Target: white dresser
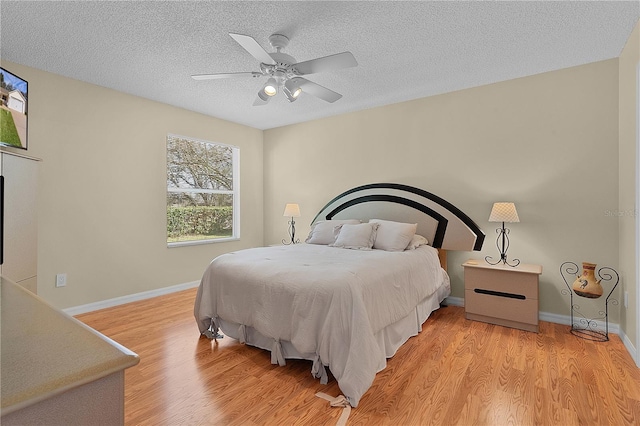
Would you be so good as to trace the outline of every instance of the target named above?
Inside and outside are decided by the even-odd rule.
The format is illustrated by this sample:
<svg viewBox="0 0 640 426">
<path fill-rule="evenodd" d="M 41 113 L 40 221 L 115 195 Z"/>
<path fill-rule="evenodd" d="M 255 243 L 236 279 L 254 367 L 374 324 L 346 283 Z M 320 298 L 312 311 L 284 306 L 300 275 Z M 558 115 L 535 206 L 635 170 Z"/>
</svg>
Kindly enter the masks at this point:
<svg viewBox="0 0 640 426">
<path fill-rule="evenodd" d="M 0 150 L 0 212 L 2 212 L 2 223 L 0 223 L 0 275 L 28 289 L 37 294 L 37 196 L 38 160 L 18 153 Z"/>
</svg>

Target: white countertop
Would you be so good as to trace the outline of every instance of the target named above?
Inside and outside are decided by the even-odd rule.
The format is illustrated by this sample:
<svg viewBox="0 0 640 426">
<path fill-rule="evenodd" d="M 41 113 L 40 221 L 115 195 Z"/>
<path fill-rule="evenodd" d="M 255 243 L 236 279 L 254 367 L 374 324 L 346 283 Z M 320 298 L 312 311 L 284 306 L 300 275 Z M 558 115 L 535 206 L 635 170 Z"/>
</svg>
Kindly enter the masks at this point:
<svg viewBox="0 0 640 426">
<path fill-rule="evenodd" d="M 138 355 L 61 311 L 54 308 L 36 295 L 0 276 L 1 297 L 0 370 L 1 410 L 3 415 L 15 411 L 66 391 L 135 365 L 140 361 Z"/>
</svg>

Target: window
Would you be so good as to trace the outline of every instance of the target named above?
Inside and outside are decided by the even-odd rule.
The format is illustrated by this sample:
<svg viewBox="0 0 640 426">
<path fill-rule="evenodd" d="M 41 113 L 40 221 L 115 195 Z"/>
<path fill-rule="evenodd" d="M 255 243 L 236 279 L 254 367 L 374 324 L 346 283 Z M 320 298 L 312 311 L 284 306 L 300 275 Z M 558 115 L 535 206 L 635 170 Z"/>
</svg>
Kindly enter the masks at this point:
<svg viewBox="0 0 640 426">
<path fill-rule="evenodd" d="M 223 144 L 204 141 L 176 135 L 167 135 L 167 246 L 177 246 L 239 239 L 239 148 Z"/>
</svg>

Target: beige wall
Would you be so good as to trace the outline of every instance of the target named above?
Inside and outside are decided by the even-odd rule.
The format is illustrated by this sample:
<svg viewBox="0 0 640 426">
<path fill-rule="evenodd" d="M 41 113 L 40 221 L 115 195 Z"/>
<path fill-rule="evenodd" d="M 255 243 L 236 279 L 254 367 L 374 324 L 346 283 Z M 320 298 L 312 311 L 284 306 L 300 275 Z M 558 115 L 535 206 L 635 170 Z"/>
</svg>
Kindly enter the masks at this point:
<svg viewBox="0 0 640 426">
<path fill-rule="evenodd" d="M 29 154 L 41 158 L 38 201 L 39 205 L 38 293 L 60 309 L 198 280 L 206 266 L 216 255 L 236 249 L 261 245 L 263 241 L 263 132 L 258 130 L 12 63 L 4 62 L 3 66 L 29 81 Z M 239 146 L 241 170 L 241 241 L 169 249 L 166 245 L 166 133 L 171 133 Z M 63 288 L 55 288 L 55 274 L 68 273 L 68 285 Z"/>
<path fill-rule="evenodd" d="M 627 309 L 621 302 L 621 328 L 634 346 L 638 351 L 638 308 L 637 304 L 638 280 L 637 271 L 639 254 L 636 250 L 637 222 L 638 211 L 637 206 L 638 189 L 636 185 L 637 173 L 637 154 L 636 150 L 638 138 L 636 134 L 639 123 L 637 75 L 637 68 L 640 62 L 640 20 L 624 47 L 619 60 L 619 195 L 619 209 L 620 267 L 622 291 L 628 291 L 629 304 Z"/>
<path fill-rule="evenodd" d="M 541 280 L 541 311 L 568 315 L 568 297 L 560 293 L 565 286 L 557 270 L 563 261 L 589 261 L 618 268 L 618 248 L 624 246 L 618 232 L 618 178 L 624 155 L 618 153 L 618 60 L 616 59 L 266 131 L 261 131 L 11 63 L 2 64 L 30 82 L 30 154 L 42 158 L 39 201 L 39 293 L 56 306 L 65 308 L 196 280 L 210 259 L 226 251 L 277 242 L 286 237 L 287 220 L 281 216 L 285 202 L 299 202 L 302 212 L 297 231 L 304 239 L 310 221 L 324 203 L 345 189 L 370 182 L 399 182 L 424 188 L 457 205 L 482 227 L 488 236 L 482 253 L 451 252 L 449 260 L 454 297 L 463 297 L 461 263 L 468 257 L 496 256 L 494 225 L 486 222 L 493 201 L 515 201 L 522 221 L 511 225 L 510 256 L 545 267 Z M 242 215 L 242 240 L 238 242 L 168 249 L 165 243 L 165 139 L 167 132 L 238 145 L 241 149 Z M 624 323 L 636 314 L 627 311 L 621 320 L 618 307 L 612 307 L 611 321 Z M 68 273 L 68 287 L 55 289 L 55 273 Z"/>
<path fill-rule="evenodd" d="M 454 296 L 463 297 L 462 262 L 472 256 L 496 255 L 495 224 L 486 222 L 494 201 L 514 201 L 522 221 L 511 226 L 510 257 L 517 257 L 524 263 L 543 264 L 540 307 L 542 311 L 563 315 L 569 315 L 569 299 L 560 292 L 566 287 L 558 272 L 562 261 L 591 262 L 618 268 L 618 219 L 606 213 L 618 210 L 618 59 L 572 68 L 265 131 L 264 163 L 265 183 L 265 243 L 276 243 L 286 236 L 287 221 L 281 216 L 286 202 L 298 202 L 303 215 L 298 222 L 298 231 L 303 238 L 315 214 L 332 197 L 351 187 L 372 182 L 396 182 L 417 186 L 441 196 L 466 212 L 488 234 L 482 253 L 456 252 L 449 255 L 449 268 Z M 618 308 L 612 308 L 611 322 L 619 322 Z"/>
</svg>

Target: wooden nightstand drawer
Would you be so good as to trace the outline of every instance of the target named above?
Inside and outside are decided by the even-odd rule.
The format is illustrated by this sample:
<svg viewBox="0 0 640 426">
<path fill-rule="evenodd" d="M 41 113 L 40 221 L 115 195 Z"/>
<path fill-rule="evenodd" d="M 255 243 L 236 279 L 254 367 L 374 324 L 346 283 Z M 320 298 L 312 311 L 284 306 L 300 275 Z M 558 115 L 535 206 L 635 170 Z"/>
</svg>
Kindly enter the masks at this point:
<svg viewBox="0 0 640 426">
<path fill-rule="evenodd" d="M 467 319 L 480 321 L 537 332 L 539 311 L 538 303 L 539 281 L 539 276 L 542 272 L 542 267 L 538 265 L 521 265 L 515 268 L 504 265 L 491 265 L 477 261 L 468 261 L 463 264 L 464 270 L 465 292 L 465 315 Z"/>
<path fill-rule="evenodd" d="M 488 317 L 498 317 L 505 320 L 536 325 L 538 324 L 538 299 L 518 299 L 499 295 L 482 293 L 472 290 L 465 290 L 465 312 Z"/>
<path fill-rule="evenodd" d="M 514 271 L 507 271 L 510 273 L 496 273 L 496 270 L 476 268 L 465 268 L 465 290 L 484 289 L 522 296 L 528 299 L 538 299 L 538 276 L 534 274 L 523 273 Z"/>
</svg>

